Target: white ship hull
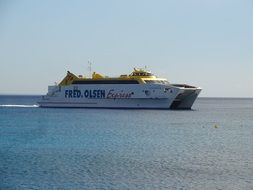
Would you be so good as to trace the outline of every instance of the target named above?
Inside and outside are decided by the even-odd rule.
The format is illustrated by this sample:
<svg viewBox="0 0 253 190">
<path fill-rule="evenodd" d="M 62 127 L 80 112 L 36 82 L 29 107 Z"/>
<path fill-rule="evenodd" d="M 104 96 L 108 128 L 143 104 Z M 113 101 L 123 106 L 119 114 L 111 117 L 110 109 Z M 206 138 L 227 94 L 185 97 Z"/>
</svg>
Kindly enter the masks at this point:
<svg viewBox="0 0 253 190">
<path fill-rule="evenodd" d="M 147 109 L 191 109 L 192 105 L 197 97 L 201 90 L 200 88 L 191 87 L 183 86 L 163 85 L 159 84 L 131 84 L 117 85 L 113 84 L 99 85 L 73 85 L 75 84 L 67 86 L 49 86 L 47 95 L 42 97 L 42 99 L 38 103 L 40 107 L 51 107 L 58 108 L 56 107 L 73 108 L 124 108 Z"/>
</svg>

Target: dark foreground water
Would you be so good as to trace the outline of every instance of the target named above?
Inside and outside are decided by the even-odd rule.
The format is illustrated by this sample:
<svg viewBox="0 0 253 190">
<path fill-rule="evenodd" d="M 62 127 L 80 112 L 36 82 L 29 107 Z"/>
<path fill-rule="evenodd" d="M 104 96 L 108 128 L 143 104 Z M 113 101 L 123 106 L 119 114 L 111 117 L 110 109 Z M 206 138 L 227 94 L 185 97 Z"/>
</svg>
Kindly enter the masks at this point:
<svg viewBox="0 0 253 190">
<path fill-rule="evenodd" d="M 194 106 L 192 111 L 140 110 L 81 109 L 48 109 L 34 107 L 37 97 L 29 96 L 0 96 L 0 189 L 87 189 L 153 189 L 179 189 L 183 190 L 194 189 L 204 190 L 223 189 L 232 189 L 253 190 L 253 99 L 198 99 Z"/>
</svg>

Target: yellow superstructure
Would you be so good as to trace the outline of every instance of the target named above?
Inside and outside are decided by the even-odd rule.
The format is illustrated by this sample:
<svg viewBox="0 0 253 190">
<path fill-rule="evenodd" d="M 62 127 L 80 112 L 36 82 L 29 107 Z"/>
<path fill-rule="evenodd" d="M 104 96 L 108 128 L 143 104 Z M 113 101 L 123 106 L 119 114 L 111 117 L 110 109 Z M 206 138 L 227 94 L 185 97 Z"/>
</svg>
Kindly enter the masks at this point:
<svg viewBox="0 0 253 190">
<path fill-rule="evenodd" d="M 105 81 L 116 80 L 120 81 L 125 80 L 129 81 L 133 80 L 134 81 L 138 81 L 139 84 L 142 84 L 150 82 L 161 81 L 166 81 L 167 83 L 167 80 L 162 78 L 158 78 L 150 72 L 145 70 L 146 69 L 140 69 L 134 68 L 134 70 L 131 74 L 127 75 L 128 74 L 122 75 L 121 75 L 118 77 L 107 77 L 95 72 L 94 71 L 91 78 L 87 78 L 80 75 L 78 76 L 68 71 L 66 76 L 65 77 L 59 84 L 60 86 L 64 86 L 69 85 L 73 83 L 73 81 L 97 81 L 101 80 Z"/>
<path fill-rule="evenodd" d="M 78 77 L 72 73 L 68 71 L 67 70 L 67 74 L 64 78 L 59 84 L 59 86 L 64 86 L 72 84 L 72 83 L 74 80 L 78 80 L 81 78 L 79 77 Z"/>
</svg>

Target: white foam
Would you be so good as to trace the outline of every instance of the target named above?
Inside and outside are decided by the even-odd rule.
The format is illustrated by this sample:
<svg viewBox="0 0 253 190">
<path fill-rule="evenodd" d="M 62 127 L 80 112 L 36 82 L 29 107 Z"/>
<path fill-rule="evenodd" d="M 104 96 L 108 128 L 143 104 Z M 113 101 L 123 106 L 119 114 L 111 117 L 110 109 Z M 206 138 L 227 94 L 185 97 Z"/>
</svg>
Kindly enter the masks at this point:
<svg viewBox="0 0 253 190">
<path fill-rule="evenodd" d="M 14 107 L 27 108 L 33 108 L 34 106 L 34 108 L 39 106 L 37 105 L 13 105 L 8 104 L 4 105 L 0 105 L 0 107 Z"/>
</svg>

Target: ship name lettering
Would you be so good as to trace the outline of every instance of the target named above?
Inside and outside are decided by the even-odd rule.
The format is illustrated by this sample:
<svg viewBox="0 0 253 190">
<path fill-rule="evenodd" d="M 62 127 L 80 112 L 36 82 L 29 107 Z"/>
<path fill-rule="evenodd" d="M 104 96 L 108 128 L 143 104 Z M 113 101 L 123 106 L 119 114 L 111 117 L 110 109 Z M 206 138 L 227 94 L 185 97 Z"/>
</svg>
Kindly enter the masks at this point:
<svg viewBox="0 0 253 190">
<path fill-rule="evenodd" d="M 84 98 L 82 97 L 87 98 L 99 98 L 97 99 L 105 98 L 105 90 L 84 90 L 83 93 L 79 90 L 65 90 L 65 98 Z"/>
<path fill-rule="evenodd" d="M 79 90 L 65 90 L 65 98 L 80 98 L 81 96 L 81 91 Z"/>
<path fill-rule="evenodd" d="M 124 99 L 131 98 L 131 95 L 134 93 L 130 93 L 118 92 L 114 92 L 114 90 L 110 90 L 107 95 L 107 98 L 110 99 L 121 99 L 119 98 Z"/>
<path fill-rule="evenodd" d="M 85 90 L 84 93 L 84 97 L 87 98 L 99 98 L 97 99 L 105 98 L 105 90 Z"/>
</svg>

